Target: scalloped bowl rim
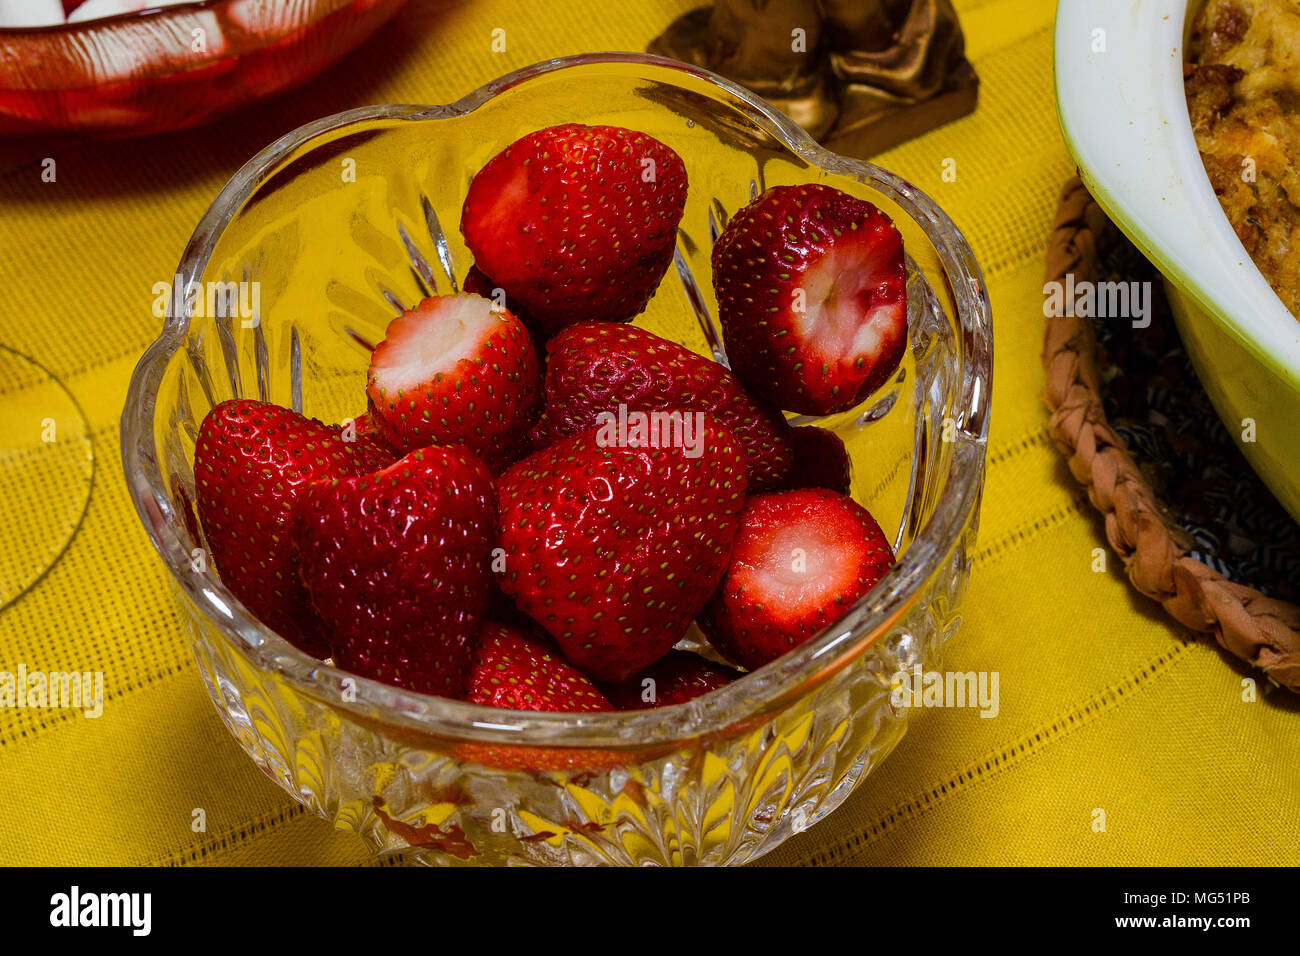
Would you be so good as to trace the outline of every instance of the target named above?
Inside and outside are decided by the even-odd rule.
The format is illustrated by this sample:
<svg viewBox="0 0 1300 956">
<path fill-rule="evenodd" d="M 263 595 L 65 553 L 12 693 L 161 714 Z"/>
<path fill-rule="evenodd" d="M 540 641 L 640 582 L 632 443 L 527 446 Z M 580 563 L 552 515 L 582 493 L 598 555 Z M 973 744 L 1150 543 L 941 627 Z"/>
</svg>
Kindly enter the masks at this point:
<svg viewBox="0 0 1300 956">
<path fill-rule="evenodd" d="M 981 272 L 970 247 L 951 219 L 930 198 L 906 181 L 870 163 L 841 156 L 824 149 L 790 119 L 738 85 L 711 72 L 667 58 L 642 53 L 600 53 L 550 59 L 507 73 L 448 105 L 389 105 L 354 108 L 313 121 L 275 140 L 243 165 L 208 207 L 187 245 L 176 271 L 186 281 L 200 277 L 221 232 L 258 185 L 291 152 L 314 137 L 361 121 L 442 119 L 468 114 L 513 85 L 575 66 L 616 63 L 663 71 L 665 81 L 682 72 L 736 97 L 750 120 L 811 166 L 873 186 L 907 210 L 926 231 L 948 273 L 969 374 L 957 399 L 959 445 L 976 447 L 979 458 L 961 475 L 955 449 L 938 506 L 894 568 L 836 623 L 777 660 L 699 699 L 658 709 L 587 714 L 506 710 L 407 691 L 336 669 L 298 650 L 254 617 L 212 573 L 181 573 L 189 566 L 164 489 L 154 447 L 153 402 L 164 368 L 183 342 L 189 319 L 172 311 L 133 371 L 121 422 L 121 447 L 125 474 L 134 505 L 149 537 L 181 590 L 262 671 L 271 672 L 322 703 L 366 720 L 437 736 L 523 747 L 628 749 L 655 749 L 714 733 L 787 705 L 863 654 L 909 608 L 956 543 L 979 500 L 985 466 L 992 361 L 990 309 Z M 355 681 L 355 701 L 340 695 L 343 678 Z M 897 591 L 893 602 L 882 601 L 879 595 Z"/>
</svg>

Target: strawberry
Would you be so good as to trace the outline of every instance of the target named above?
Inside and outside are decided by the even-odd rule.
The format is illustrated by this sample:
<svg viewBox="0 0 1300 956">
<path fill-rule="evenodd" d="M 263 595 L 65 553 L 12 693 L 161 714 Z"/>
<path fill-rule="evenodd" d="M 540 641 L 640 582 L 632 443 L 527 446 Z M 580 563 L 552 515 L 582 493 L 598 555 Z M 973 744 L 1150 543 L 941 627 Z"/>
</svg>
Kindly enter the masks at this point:
<svg viewBox="0 0 1300 956">
<path fill-rule="evenodd" d="M 194 467 L 197 510 L 216 569 L 225 585 L 256 616 L 302 650 L 322 659 L 331 653 L 323 631 L 298 581 L 297 556 L 290 534 L 292 508 L 302 489 L 314 481 L 363 474 L 382 463 L 369 446 L 363 448 L 343 441 L 335 429 L 285 408 L 250 399 L 232 399 L 213 406 L 201 423 L 195 448 Z"/>
<path fill-rule="evenodd" d="M 371 354 L 368 383 L 370 414 L 383 437 L 394 447 L 406 451 L 430 445 L 463 445 L 480 456 L 495 472 L 511 460 L 535 414 L 540 382 L 535 351 L 523 324 L 508 311 L 496 309 L 492 302 L 474 294 L 430 297 L 389 324 L 385 338 Z"/>
<path fill-rule="evenodd" d="M 466 699 L 472 702 L 500 708 L 522 710 L 591 712 L 613 710 L 612 705 L 595 687 L 587 677 L 567 662 L 547 641 L 531 635 L 526 630 L 489 621 L 483 628 L 470 674 Z"/>
<path fill-rule="evenodd" d="M 376 441 L 383 447 L 387 448 L 386 440 L 375 421 L 374 417 L 367 411 L 352 418 L 346 419 L 338 425 L 338 429 L 341 437 L 347 442 L 357 441 L 363 439 L 371 439 Z"/>
<path fill-rule="evenodd" d="M 756 495 L 747 502 L 729 565 L 719 587 L 702 614 L 700 624 L 713 646 L 730 660 L 752 670 L 772 661 L 836 621 L 886 573 L 895 560 L 880 527 L 865 509 L 846 496 L 824 489 L 804 489 Z"/>
<path fill-rule="evenodd" d="M 467 699 L 480 704 L 512 709 L 545 711 L 600 712 L 615 709 L 586 676 L 566 662 L 547 637 L 536 635 L 536 625 L 526 619 L 519 625 L 506 625 L 490 621 L 484 625 L 470 677 Z M 537 772 L 551 771 L 598 772 L 622 764 L 626 758 L 616 752 L 582 749 L 520 747 L 464 742 L 451 749 L 456 760 L 503 770 Z"/>
<path fill-rule="evenodd" d="M 842 440 L 834 432 L 815 426 L 800 426 L 792 429 L 789 441 L 792 451 L 793 465 L 783 487 L 788 489 L 807 488 L 824 488 L 846 495 L 850 493 L 851 475 L 850 458 Z"/>
<path fill-rule="evenodd" d="M 462 284 L 462 292 L 475 294 L 491 300 L 500 307 L 507 309 L 518 318 L 525 328 L 533 343 L 539 366 L 539 372 L 544 373 L 546 364 L 546 344 L 548 336 L 542 324 L 534 318 L 517 302 L 511 302 L 506 298 L 505 289 L 485 274 L 476 266 L 471 266 Z"/>
<path fill-rule="evenodd" d="M 734 215 L 715 244 L 712 255 L 714 284 L 724 337 L 733 372 L 754 393 L 789 411 L 820 415 L 849 410 L 882 386 L 896 370 L 905 351 L 907 330 L 906 276 L 901 236 L 888 216 L 871 204 L 822 184 L 772 187 Z"/>
<path fill-rule="evenodd" d="M 600 689 L 618 710 L 636 710 L 675 705 L 697 698 L 721 687 L 742 675 L 733 669 L 710 661 L 690 651 L 670 650 L 667 655 L 635 676 L 623 682 L 600 685 Z"/>
<path fill-rule="evenodd" d="M 724 367 L 680 345 L 634 326 L 603 322 L 585 322 L 567 328 L 550 341 L 545 387 L 546 409 L 530 435 L 534 447 L 542 447 L 556 440 L 596 426 L 601 412 L 617 413 L 620 403 L 630 411 L 705 411 L 729 428 L 746 452 L 749 489 L 760 490 L 779 487 L 792 462 L 788 438 L 791 430 L 780 412 L 753 399 Z"/>
<path fill-rule="evenodd" d="M 373 417 L 367 412 L 352 419 L 347 419 L 337 427 L 338 434 L 344 442 L 352 445 L 354 451 L 370 464 L 366 472 L 378 470 L 395 461 L 402 454 L 393 449 L 375 423 Z"/>
<path fill-rule="evenodd" d="M 459 697 L 463 693 L 491 582 L 488 560 L 496 518 L 491 478 L 481 461 L 461 447 L 431 447 L 415 451 L 378 472 L 311 485 L 297 502 L 295 530 L 301 556 L 300 576 L 318 613 L 330 627 L 336 665 L 357 674 L 420 692 Z"/>
<path fill-rule="evenodd" d="M 501 575 L 494 575 L 493 585 L 490 591 L 487 603 L 486 618 L 515 627 L 531 627 L 533 623 L 531 618 L 518 609 L 511 598 L 500 589 L 498 579 Z M 492 563 L 495 571 L 495 562 Z"/>
<path fill-rule="evenodd" d="M 737 526 L 745 488 L 743 451 L 728 428 L 700 414 L 701 454 L 692 458 L 690 448 L 603 444 L 599 428 L 560 441 L 510 467 L 497 482 L 501 509 L 499 545 L 505 550 L 505 572 L 499 584 L 515 603 L 554 636 L 569 661 L 595 679 L 623 681 L 664 655 L 683 635 L 720 579 Z"/>
<path fill-rule="evenodd" d="M 479 269 L 503 284 L 511 304 L 516 302 L 551 333 L 582 319 L 625 321 L 642 311 L 670 264 L 687 194 L 687 177 L 683 161 L 672 149 L 646 134 L 617 127 L 569 124 L 543 129 L 524 136 L 493 157 L 472 179 L 462 210 L 461 231 Z"/>
</svg>

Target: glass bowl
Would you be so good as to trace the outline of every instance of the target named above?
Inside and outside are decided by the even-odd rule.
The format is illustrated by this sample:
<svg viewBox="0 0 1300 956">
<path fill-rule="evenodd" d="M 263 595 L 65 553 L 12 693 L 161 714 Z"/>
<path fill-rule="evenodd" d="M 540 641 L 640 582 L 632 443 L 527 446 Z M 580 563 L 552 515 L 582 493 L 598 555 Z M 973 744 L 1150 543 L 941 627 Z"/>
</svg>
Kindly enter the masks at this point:
<svg viewBox="0 0 1300 956">
<path fill-rule="evenodd" d="M 192 236 L 178 267 L 178 282 L 260 282 L 260 311 L 198 308 L 201 296 L 174 296 L 163 330 L 135 369 L 122 419 L 123 464 L 139 517 L 170 572 L 203 680 L 224 722 L 257 764 L 289 793 L 340 828 L 359 831 L 381 852 L 415 846 L 415 859 L 439 864 L 717 864 L 750 861 L 831 812 L 899 741 L 906 727 L 905 697 L 891 691 L 897 672 L 938 665 L 940 647 L 958 627 L 983 481 L 991 380 L 990 311 L 979 267 L 958 229 L 926 195 L 885 170 L 826 152 L 784 116 L 726 79 L 675 61 L 640 54 L 599 54 L 549 61 L 510 74 L 447 106 L 370 106 L 321 119 L 284 136 L 249 161 L 218 195 Z M 695 702 L 641 712 L 574 714 L 507 711 L 417 694 L 346 674 L 295 649 L 249 614 L 207 565 L 194 511 L 193 451 L 198 423 L 215 401 L 253 395 L 334 422 L 362 413 L 368 352 L 393 316 L 425 295 L 452 290 L 472 263 L 456 227 L 471 174 L 508 143 L 536 128 L 569 121 L 618 124 L 647 132 L 673 147 L 686 162 L 691 185 L 674 264 L 638 324 L 723 360 L 710 279 L 710 246 L 729 216 L 769 185 L 821 181 L 874 202 L 896 220 L 909 257 L 909 350 L 895 378 L 861 407 L 820 421 L 843 436 L 853 458 L 853 495 L 873 512 L 897 546 L 898 565 L 836 624 L 776 661 Z"/>
<path fill-rule="evenodd" d="M 255 98 L 274 94 L 311 78 L 372 35 L 406 0 L 200 0 L 190 3 L 40 28 L 0 28 L 0 137 L 69 132 L 107 137 L 145 135 L 198 125 Z"/>
</svg>

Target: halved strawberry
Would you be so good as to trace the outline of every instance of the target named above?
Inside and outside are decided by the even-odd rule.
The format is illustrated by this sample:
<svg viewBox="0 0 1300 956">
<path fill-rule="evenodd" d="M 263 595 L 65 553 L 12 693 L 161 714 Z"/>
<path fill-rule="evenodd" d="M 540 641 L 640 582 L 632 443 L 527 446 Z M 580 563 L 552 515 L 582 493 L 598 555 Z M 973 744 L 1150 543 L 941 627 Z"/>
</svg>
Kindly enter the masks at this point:
<svg viewBox="0 0 1300 956">
<path fill-rule="evenodd" d="M 670 147 L 643 133 L 618 127 L 568 124 L 539 130 L 520 138 L 490 160 L 472 179 L 462 211 L 461 230 L 479 268 L 504 286 L 511 303 L 518 302 L 551 333 L 580 320 L 625 321 L 642 311 L 671 262 L 688 189 L 684 162 Z"/>
<path fill-rule="evenodd" d="M 810 488 L 824 488 L 846 495 L 850 494 L 851 480 L 850 458 L 843 442 L 835 432 L 816 426 L 800 426 L 792 429 L 789 441 L 792 451 L 793 465 L 783 485 L 787 489 Z"/>
<path fill-rule="evenodd" d="M 591 712 L 612 710 L 613 706 L 585 675 L 568 663 L 549 641 L 530 634 L 524 629 L 489 621 L 484 625 L 474 657 L 466 699 L 472 702 L 500 708 L 522 710 Z"/>
<path fill-rule="evenodd" d="M 476 266 L 471 266 L 462 284 L 462 292 L 478 295 L 493 301 L 496 305 L 509 311 L 519 319 L 530 336 L 537 357 L 540 373 L 544 374 L 546 365 L 546 343 L 549 336 L 544 326 L 524 309 L 521 303 L 511 301 L 503 287 L 484 273 Z"/>
<path fill-rule="evenodd" d="M 745 488 L 744 453 L 728 428 L 701 414 L 700 455 L 693 457 L 682 447 L 602 446 L 599 429 L 569 437 L 513 465 L 497 481 L 501 511 L 499 544 L 505 551 L 505 573 L 499 584 L 515 603 L 555 637 L 569 661 L 597 680 L 623 680 L 660 658 L 681 638 L 719 580 L 736 530 Z"/>
<path fill-rule="evenodd" d="M 301 557 L 300 576 L 318 613 L 330 628 L 336 665 L 357 674 L 420 692 L 459 697 L 464 692 L 475 641 L 492 584 L 488 562 L 496 520 L 491 478 L 481 461 L 463 448 L 428 447 L 411 453 L 379 472 L 310 485 L 296 506 L 295 534 Z"/>
<path fill-rule="evenodd" d="M 296 551 L 289 530 L 294 503 L 304 488 L 315 481 L 367 473 L 392 459 L 377 455 L 373 448 L 345 442 L 336 429 L 285 408 L 250 399 L 233 399 L 215 405 L 201 422 L 195 449 L 194 469 L 197 511 L 220 579 L 255 615 L 301 649 L 322 659 L 331 653 L 327 640 L 298 580 Z"/>
<path fill-rule="evenodd" d="M 480 456 L 495 471 L 511 461 L 535 415 L 539 389 L 539 374 L 534 347 L 521 322 L 508 311 L 497 309 L 491 301 L 472 293 L 428 298 L 389 324 L 385 340 L 372 352 L 368 381 L 369 410 L 376 426 L 392 446 L 407 451 L 430 445 L 463 445 Z"/>
<path fill-rule="evenodd" d="M 905 351 L 907 332 L 906 278 L 902 239 L 889 217 L 870 203 L 824 185 L 774 186 L 735 214 L 718 239 L 712 253 L 714 284 L 731 369 L 755 394 L 790 412 L 828 414 L 853 408 L 882 386 L 897 368 Z"/>
<path fill-rule="evenodd" d="M 838 619 L 863 595 L 867 593 L 895 562 L 883 533 L 868 511 L 846 496 L 819 488 L 759 494 L 747 502 L 729 566 L 719 587 L 700 617 L 700 625 L 714 647 L 730 660 L 752 670 L 778 658 Z"/>
<path fill-rule="evenodd" d="M 749 490 L 763 490 L 778 487 L 789 470 L 792 456 L 788 441 L 791 429 L 779 411 L 752 398 L 725 367 L 686 348 L 638 327 L 606 322 L 586 322 L 565 329 L 550 341 L 545 387 L 546 403 L 544 413 L 529 435 L 534 447 L 542 447 L 554 441 L 596 426 L 601 413 L 617 413 L 621 404 L 631 411 L 706 411 L 731 430 L 746 452 Z"/>
<path fill-rule="evenodd" d="M 715 663 L 689 651 L 673 650 L 657 662 L 628 680 L 616 683 L 603 683 L 597 686 L 618 710 L 639 710 L 675 705 L 697 698 L 721 687 L 742 675 L 734 669 Z"/>
</svg>

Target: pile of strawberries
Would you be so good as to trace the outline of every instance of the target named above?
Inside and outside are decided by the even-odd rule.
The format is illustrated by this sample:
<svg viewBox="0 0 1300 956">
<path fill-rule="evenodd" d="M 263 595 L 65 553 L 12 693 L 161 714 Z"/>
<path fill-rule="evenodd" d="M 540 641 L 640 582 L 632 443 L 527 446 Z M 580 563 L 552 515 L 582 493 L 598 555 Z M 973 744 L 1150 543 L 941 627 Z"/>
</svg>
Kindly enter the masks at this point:
<svg viewBox="0 0 1300 956">
<path fill-rule="evenodd" d="M 894 564 L 889 545 L 871 515 L 849 497 L 849 456 L 832 431 L 790 426 L 780 410 L 819 415 L 852 409 L 894 375 L 906 343 L 905 272 L 901 237 L 887 216 L 870 204 L 824 185 L 772 187 L 732 217 L 713 249 L 713 281 L 732 370 L 627 322 L 643 310 L 670 265 L 687 197 L 687 172 L 677 152 L 645 134 L 621 128 L 563 125 L 526 135 L 497 155 L 472 179 L 460 225 L 475 262 L 461 294 L 428 298 L 392 322 L 369 362 L 367 413 L 341 426 L 328 426 L 277 406 L 241 398 L 214 406 L 201 424 L 195 453 L 196 505 L 221 580 L 250 610 L 302 649 L 352 672 L 413 690 L 519 710 L 598 711 L 668 705 L 693 699 L 734 679 L 739 672 L 675 647 L 696 620 L 718 655 L 748 670 L 772 661 L 835 621 Z"/>
</svg>

